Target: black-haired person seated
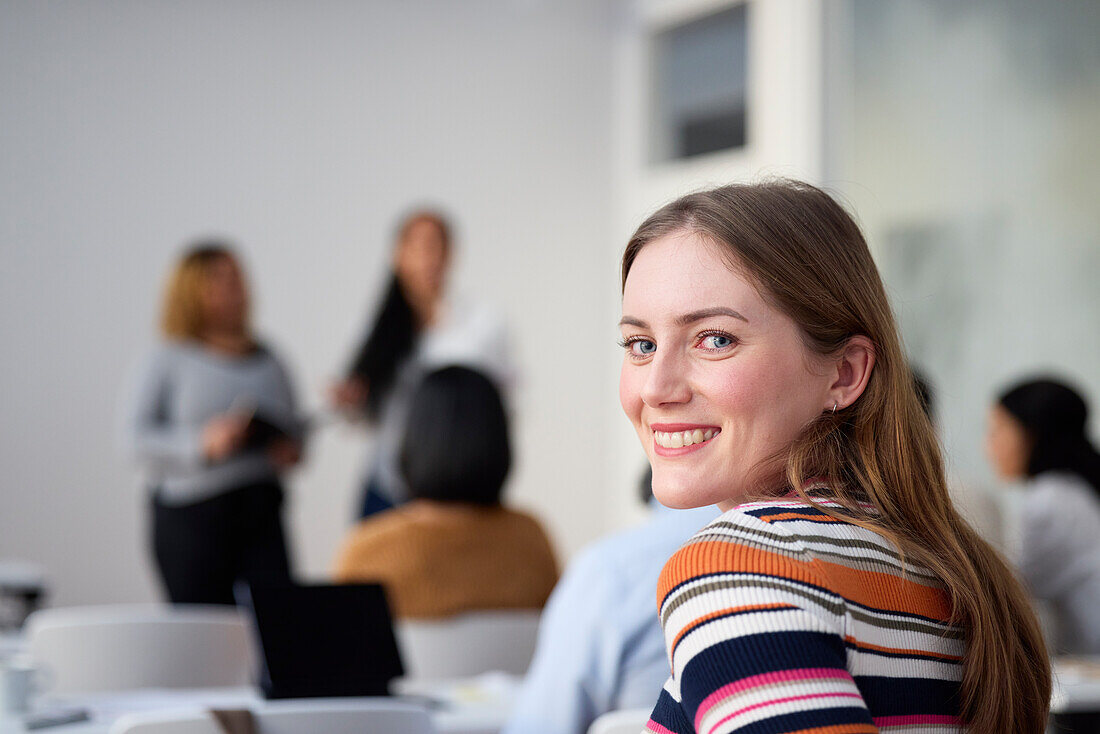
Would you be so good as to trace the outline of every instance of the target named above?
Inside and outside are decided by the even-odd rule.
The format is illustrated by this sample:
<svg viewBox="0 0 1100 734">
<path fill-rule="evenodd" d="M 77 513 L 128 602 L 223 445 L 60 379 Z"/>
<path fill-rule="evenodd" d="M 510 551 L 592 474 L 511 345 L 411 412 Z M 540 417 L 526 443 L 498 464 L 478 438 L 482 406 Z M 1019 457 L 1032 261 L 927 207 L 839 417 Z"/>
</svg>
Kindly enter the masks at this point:
<svg viewBox="0 0 1100 734">
<path fill-rule="evenodd" d="M 1011 555 L 1033 595 L 1050 603 L 1056 625 L 1050 645 L 1056 653 L 1100 655 L 1100 525 L 1100 455 L 1087 436 L 1088 405 L 1083 397 L 1065 383 L 1050 379 L 1035 379 L 1019 382 L 1000 395 L 990 412 L 985 448 L 995 471 L 1003 480 L 1024 480 L 1026 488 L 1019 511 L 1018 541 Z"/>
<path fill-rule="evenodd" d="M 338 553 L 335 575 L 339 582 L 383 582 L 395 615 L 402 618 L 433 618 L 479 609 L 542 608 L 557 580 L 558 571 L 551 545 L 540 524 L 531 516 L 502 507 L 501 492 L 512 461 L 507 421 L 499 392 L 490 380 L 472 369 L 454 366 L 428 374 L 413 395 L 400 453 L 400 467 L 412 498 L 409 503 L 364 519 L 355 527 Z"/>
</svg>

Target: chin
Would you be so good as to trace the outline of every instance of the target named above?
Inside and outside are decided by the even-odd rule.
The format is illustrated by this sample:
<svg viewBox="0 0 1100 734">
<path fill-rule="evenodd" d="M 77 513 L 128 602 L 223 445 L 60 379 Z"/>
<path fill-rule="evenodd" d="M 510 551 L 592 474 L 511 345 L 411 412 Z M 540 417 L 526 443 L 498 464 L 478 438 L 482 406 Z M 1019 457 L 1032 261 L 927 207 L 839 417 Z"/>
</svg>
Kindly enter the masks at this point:
<svg viewBox="0 0 1100 734">
<path fill-rule="evenodd" d="M 660 478 L 655 473 L 652 486 L 654 495 L 659 502 L 666 507 L 673 509 L 690 509 L 715 504 L 718 500 L 711 500 L 704 493 L 700 493 L 697 486 L 677 481 L 672 481 L 667 478 Z"/>
</svg>

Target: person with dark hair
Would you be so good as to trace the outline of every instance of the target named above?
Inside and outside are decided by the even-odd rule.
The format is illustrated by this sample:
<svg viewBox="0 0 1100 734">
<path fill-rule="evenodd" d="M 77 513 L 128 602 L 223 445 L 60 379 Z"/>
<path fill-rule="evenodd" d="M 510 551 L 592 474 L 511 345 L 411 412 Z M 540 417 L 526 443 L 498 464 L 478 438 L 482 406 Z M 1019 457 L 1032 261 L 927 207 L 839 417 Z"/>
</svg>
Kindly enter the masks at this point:
<svg viewBox="0 0 1100 734">
<path fill-rule="evenodd" d="M 433 210 L 416 210 L 405 217 L 396 231 L 391 277 L 373 320 L 370 332 L 358 350 L 345 377 L 333 387 L 331 397 L 337 407 L 362 415 L 377 430 L 365 478 L 360 513 L 361 518 L 404 502 L 408 496 L 398 466 L 398 445 L 411 393 L 427 370 L 446 364 L 466 364 L 479 368 L 502 386 L 511 380 L 512 370 L 505 323 L 490 309 L 478 303 L 447 298 L 446 281 L 453 255 L 452 229 L 443 215 Z"/>
<path fill-rule="evenodd" d="M 255 337 L 249 322 L 249 294 L 237 256 L 221 242 L 202 242 L 192 247 L 178 262 L 165 289 L 161 324 L 164 340 L 138 368 L 127 393 L 122 437 L 128 452 L 146 469 L 151 490 L 153 548 L 157 567 L 168 598 L 175 603 L 234 604 L 233 586 L 238 580 L 286 583 L 291 576 L 281 514 L 284 491 L 279 476 L 301 459 L 302 432 L 291 382 L 282 361 Z"/>
<path fill-rule="evenodd" d="M 488 377 L 464 366 L 450 366 L 425 376 L 411 398 L 399 454 L 399 465 L 411 499 L 408 503 L 362 520 L 353 530 L 338 553 L 335 575 L 338 582 L 383 582 L 396 617 L 435 618 L 478 609 L 542 608 L 558 578 L 557 566 L 548 536 L 533 517 L 501 506 L 501 492 L 512 461 L 506 414 L 498 389 Z"/>
<path fill-rule="evenodd" d="M 985 449 L 997 475 L 1008 480 L 1026 480 L 1026 488 L 1019 514 L 1020 535 L 1015 554 L 1017 566 L 1035 596 L 1050 603 L 1056 624 L 1054 646 L 1057 652 L 1100 655 L 1100 461 L 1100 455 L 1090 441 L 1086 431 L 1088 409 L 1085 400 L 1071 387 L 1053 378 L 1021 381 L 1000 395 L 990 412 Z"/>
</svg>

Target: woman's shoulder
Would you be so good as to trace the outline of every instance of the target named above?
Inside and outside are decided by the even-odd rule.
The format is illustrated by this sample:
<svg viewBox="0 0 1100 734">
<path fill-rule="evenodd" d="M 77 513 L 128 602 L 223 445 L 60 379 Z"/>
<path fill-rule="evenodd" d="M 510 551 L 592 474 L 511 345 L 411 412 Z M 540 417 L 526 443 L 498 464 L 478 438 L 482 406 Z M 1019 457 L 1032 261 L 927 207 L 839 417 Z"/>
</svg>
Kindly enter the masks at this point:
<svg viewBox="0 0 1100 734">
<path fill-rule="evenodd" d="M 187 339 L 169 339 L 165 338 L 157 341 L 148 348 L 144 354 L 145 360 L 158 362 L 175 361 L 201 351 L 201 347 L 193 340 Z"/>
<path fill-rule="evenodd" d="M 788 581 L 829 587 L 833 585 L 821 561 L 826 560 L 830 565 L 847 556 L 890 563 L 897 555 L 883 536 L 837 517 L 826 510 L 842 507 L 826 499 L 805 500 L 785 497 L 741 504 L 722 513 L 688 540 L 668 561 L 661 576 L 661 588 L 666 591 L 698 578 L 716 575 L 750 574 L 757 578 L 774 577 Z"/>
<path fill-rule="evenodd" d="M 361 520 L 349 531 L 344 543 L 345 550 L 361 555 L 370 555 L 381 549 L 391 550 L 396 546 L 408 544 L 410 537 L 410 530 L 417 522 L 402 506 L 383 511 Z"/>
<path fill-rule="evenodd" d="M 249 352 L 238 356 L 220 353 L 195 339 L 163 339 L 152 346 L 147 352 L 145 357 L 147 361 L 161 364 L 184 363 L 201 363 L 221 366 L 240 367 L 247 367 L 257 364 L 282 364 L 282 359 L 266 340 L 256 340 Z"/>
<path fill-rule="evenodd" d="M 1090 484 L 1082 477 L 1074 473 L 1061 471 L 1048 471 L 1040 474 L 1033 478 L 1022 499 L 1022 509 L 1025 519 L 1029 516 L 1041 516 L 1050 521 L 1067 521 L 1073 518 L 1079 519 L 1082 514 L 1100 517 L 1100 497 Z"/>
<path fill-rule="evenodd" d="M 661 576 L 661 597 L 671 589 L 690 581 L 710 576 L 737 573 L 776 575 L 805 581 L 814 580 L 817 576 L 810 557 L 799 538 L 784 521 L 792 517 L 812 522 L 826 516 L 822 511 L 801 500 L 776 499 L 739 505 L 724 512 L 705 526 L 679 548 L 666 564 Z"/>
<path fill-rule="evenodd" d="M 1086 480 L 1076 473 L 1065 471 L 1046 471 L 1035 476 L 1031 481 L 1031 494 L 1037 493 L 1055 495 L 1095 495 L 1094 491 Z"/>
<path fill-rule="evenodd" d="M 848 523 L 828 513 L 825 508 L 841 508 L 828 500 L 817 500 L 810 502 L 794 496 L 743 503 L 724 512 L 701 529 L 688 543 L 700 540 L 738 544 L 749 544 L 774 551 L 789 554 L 801 552 L 802 545 L 799 541 L 805 535 L 815 536 L 829 532 L 827 526 L 848 526 Z"/>
<path fill-rule="evenodd" d="M 543 524 L 536 516 L 524 510 L 501 505 L 497 510 L 500 521 L 509 523 L 524 529 L 528 529 L 542 533 L 544 532 Z"/>
</svg>

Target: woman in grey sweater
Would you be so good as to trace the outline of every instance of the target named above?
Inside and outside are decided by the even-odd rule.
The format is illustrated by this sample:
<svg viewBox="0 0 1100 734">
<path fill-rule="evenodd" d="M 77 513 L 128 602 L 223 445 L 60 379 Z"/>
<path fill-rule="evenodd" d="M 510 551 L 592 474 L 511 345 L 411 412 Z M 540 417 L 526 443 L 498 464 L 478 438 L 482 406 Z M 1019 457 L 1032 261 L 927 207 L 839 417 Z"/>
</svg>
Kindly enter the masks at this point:
<svg viewBox="0 0 1100 734">
<path fill-rule="evenodd" d="M 161 325 L 164 341 L 146 358 L 129 386 L 124 417 L 124 438 L 129 451 L 145 470 L 151 490 L 153 547 L 156 564 L 169 599 L 175 603 L 234 603 L 233 586 L 238 580 L 278 583 L 289 579 L 289 566 L 281 515 L 283 491 L 278 475 L 301 459 L 301 435 L 292 387 L 282 363 L 253 337 L 249 324 L 249 297 L 239 263 L 231 251 L 220 243 L 201 243 L 188 251 L 173 271 L 166 291 Z"/>
<path fill-rule="evenodd" d="M 1026 488 L 1018 510 L 1018 538 L 1011 555 L 1033 595 L 1049 604 L 1054 626 L 1049 644 L 1057 654 L 1100 655 L 1100 515 L 1100 455 L 1087 436 L 1088 407 L 1083 397 L 1069 386 L 1057 380 L 1044 378 L 1021 381 L 1000 395 L 990 412 L 986 449 L 996 474 L 1007 480 L 1024 480 Z"/>
</svg>

